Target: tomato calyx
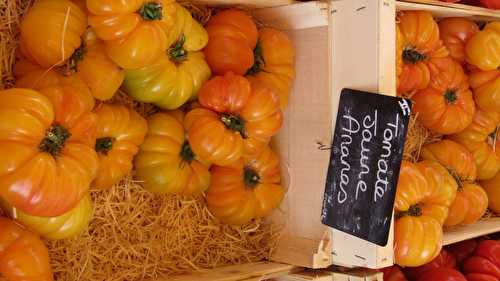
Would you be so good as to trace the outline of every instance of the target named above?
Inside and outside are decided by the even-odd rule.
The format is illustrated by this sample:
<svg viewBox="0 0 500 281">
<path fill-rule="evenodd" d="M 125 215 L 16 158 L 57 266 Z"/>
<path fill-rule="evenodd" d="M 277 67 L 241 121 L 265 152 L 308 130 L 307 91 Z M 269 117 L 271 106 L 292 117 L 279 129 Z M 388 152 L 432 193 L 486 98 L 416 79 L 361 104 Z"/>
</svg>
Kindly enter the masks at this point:
<svg viewBox="0 0 500 281">
<path fill-rule="evenodd" d="M 183 35 L 169 48 L 168 53 L 170 60 L 175 63 L 178 64 L 187 59 L 188 52 L 183 48 L 185 41 L 185 35 Z"/>
<path fill-rule="evenodd" d="M 261 46 L 259 42 L 258 41 L 254 50 L 254 63 L 252 67 L 247 71 L 246 75 L 252 75 L 256 74 L 261 71 L 261 70 L 265 64 L 265 61 L 263 57 L 263 51 Z"/>
<path fill-rule="evenodd" d="M 445 102 L 448 104 L 454 104 L 457 100 L 458 98 L 455 90 L 449 89 L 447 90 L 446 90 L 444 94 Z"/>
<path fill-rule="evenodd" d="M 410 206 L 408 210 L 406 211 L 399 212 L 396 216 L 398 218 L 400 218 L 406 216 L 413 216 L 417 217 L 422 216 L 422 208 L 417 204 Z"/>
<path fill-rule="evenodd" d="M 96 141 L 95 148 L 96 152 L 101 153 L 105 155 L 111 150 L 113 146 L 113 141 L 114 143 L 115 139 L 111 137 L 104 137 L 102 138 L 98 138 Z"/>
<path fill-rule="evenodd" d="M 239 132 L 242 137 L 246 138 L 244 121 L 240 118 L 240 117 L 228 114 L 223 114 L 220 119 L 228 129 Z"/>
<path fill-rule="evenodd" d="M 191 148 L 191 147 L 188 141 L 186 140 L 181 147 L 181 150 L 180 155 L 183 160 L 188 163 L 190 163 L 195 159 L 195 155 Z"/>
<path fill-rule="evenodd" d="M 255 188 L 260 182 L 260 177 L 256 171 L 253 169 L 248 167 L 244 169 L 244 182 L 247 187 L 251 188 Z"/>
<path fill-rule="evenodd" d="M 418 62 L 423 61 L 427 58 L 424 54 L 422 54 L 419 52 L 414 48 L 405 48 L 403 51 L 402 55 L 403 59 L 406 63 L 415 64 Z"/>
<path fill-rule="evenodd" d="M 43 152 L 47 152 L 54 156 L 58 155 L 64 146 L 67 139 L 70 138 L 71 134 L 68 130 L 59 124 L 55 124 L 49 128 L 46 132 L 45 138 L 43 138 L 39 145 L 39 149 Z"/>
<path fill-rule="evenodd" d="M 157 20 L 161 20 L 163 16 L 162 13 L 162 7 L 160 3 L 154 2 L 147 2 L 140 8 L 139 13 L 142 18 L 147 21 Z"/>
</svg>

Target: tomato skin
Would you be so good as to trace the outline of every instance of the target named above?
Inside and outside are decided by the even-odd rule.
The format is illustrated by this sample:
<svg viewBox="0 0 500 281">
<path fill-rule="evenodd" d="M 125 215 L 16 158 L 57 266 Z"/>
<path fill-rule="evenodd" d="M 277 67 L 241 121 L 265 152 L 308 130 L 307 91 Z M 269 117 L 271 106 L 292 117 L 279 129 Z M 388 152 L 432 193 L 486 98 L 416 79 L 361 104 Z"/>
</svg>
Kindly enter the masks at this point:
<svg viewBox="0 0 500 281">
<path fill-rule="evenodd" d="M 60 216 L 54 217 L 37 217 L 28 215 L 6 204 L 2 204 L 2 207 L 9 215 L 35 233 L 45 238 L 53 240 L 64 239 L 70 238 L 80 234 L 83 230 L 87 228 L 92 216 L 93 208 L 90 194 L 87 193 L 80 201 L 75 208 Z"/>
<path fill-rule="evenodd" d="M 143 67 L 153 62 L 157 58 L 169 47 L 168 42 L 168 34 L 174 23 L 176 10 L 175 1 L 169 0 L 133 0 L 118 1 L 96 0 L 87 0 L 87 6 L 89 13 L 88 21 L 90 26 L 94 29 L 98 37 L 105 41 L 105 48 L 108 55 L 116 64 L 125 69 L 135 69 Z M 154 18 L 148 19 L 146 14 L 142 15 L 140 10 L 146 6 L 151 7 Z"/>
<path fill-rule="evenodd" d="M 493 113 L 500 114 L 500 70 L 482 71 L 474 70 L 469 76 L 470 85 L 473 91 L 475 101 L 479 108 L 487 112 Z"/>
<path fill-rule="evenodd" d="M 449 268 L 445 268 L 441 267 L 443 268 L 438 268 L 431 271 L 429 271 L 423 275 L 417 280 L 419 281 L 467 281 L 464 275 L 462 275 L 459 271 Z"/>
<path fill-rule="evenodd" d="M 487 8 L 494 9 L 500 9 L 500 1 L 498 0 L 479 0 L 482 5 Z"/>
<path fill-rule="evenodd" d="M 256 48 L 260 48 L 261 54 L 255 56 L 255 62 L 253 66 L 248 72 L 251 76 L 247 76 L 250 80 L 255 79 L 264 83 L 274 88 L 279 96 L 282 109 L 286 108 L 295 74 L 294 65 L 295 51 L 291 41 L 285 33 L 271 28 L 261 28 L 259 31 L 259 40 Z"/>
<path fill-rule="evenodd" d="M 414 268 L 410 267 L 405 268 L 405 272 L 410 280 L 417 280 L 421 276 L 430 271 L 434 270 L 438 268 L 450 268 L 455 269 L 457 266 L 456 258 L 450 253 L 446 249 L 442 249 L 439 255 L 434 259 L 430 262 L 426 264 L 419 267 Z"/>
<path fill-rule="evenodd" d="M 466 274 L 467 281 L 497 281 L 499 280 L 495 277 L 490 275 L 478 273 L 473 273 L 469 274 Z"/>
<path fill-rule="evenodd" d="M 209 165 L 199 160 L 197 156 L 190 150 L 190 145 L 186 138 L 186 133 L 183 124 L 184 115 L 180 110 L 175 111 L 156 113 L 148 118 L 148 131 L 144 143 L 140 146 L 140 150 L 135 159 L 134 165 L 136 170 L 136 178 L 144 182 L 143 185 L 149 191 L 157 193 L 193 195 L 201 195 L 208 188 L 210 181 Z"/>
<path fill-rule="evenodd" d="M 448 49 L 452 58 L 461 63 L 465 63 L 466 54 L 465 53 L 465 47 L 470 38 L 479 32 L 479 27 L 472 21 L 466 18 L 455 18 L 445 18 L 439 22 L 440 36 L 444 43 L 444 44 Z"/>
<path fill-rule="evenodd" d="M 147 123 L 145 119 L 133 110 L 121 105 L 115 105 L 101 104 L 95 111 L 98 117 L 98 121 L 96 138 L 97 138 L 96 148 L 99 159 L 99 166 L 97 174 L 91 186 L 100 189 L 106 189 L 110 188 L 117 183 L 132 171 L 132 165 L 133 159 L 143 141 L 147 131 Z M 98 147 L 100 140 L 106 140 L 106 138 L 111 138 L 110 147 L 102 150 Z"/>
<path fill-rule="evenodd" d="M 79 47 L 81 43 L 81 37 L 87 26 L 87 19 L 85 13 L 76 5 L 68 0 L 40 0 L 35 3 L 23 19 L 21 23 L 21 38 L 20 36 L 22 54 L 32 61 L 46 68 L 62 63 L 72 55 L 75 49 Z"/>
<path fill-rule="evenodd" d="M 25 280 L 50 281 L 54 280 L 51 268 L 48 250 L 39 237 L 25 230 L 15 222 L 6 218 L 0 217 L 0 250 L 0 275 L 8 281 Z"/>
<path fill-rule="evenodd" d="M 448 251 L 454 255 L 458 264 L 461 264 L 463 260 L 464 260 L 474 253 L 475 250 L 478 244 L 476 240 L 472 239 L 450 245 L 447 247 Z"/>
<path fill-rule="evenodd" d="M 484 71 L 494 70 L 500 67 L 500 21 L 488 23 L 485 28 L 470 39 L 466 46 L 467 62 L 475 66 Z"/>
<path fill-rule="evenodd" d="M 488 206 L 492 211 L 496 213 L 500 213 L 500 172 L 492 178 L 488 180 L 481 181 L 480 183 L 481 185 L 484 189 L 488 196 Z M 498 147 L 497 150 L 498 152 Z"/>
<path fill-rule="evenodd" d="M 483 216 L 487 209 L 488 205 L 488 198 L 486 193 L 479 185 L 472 183 L 463 183 L 457 192 L 455 200 L 450 207 L 448 216 L 444 224 L 446 226 L 452 226 L 460 224 L 471 224 L 476 222 Z"/>
<path fill-rule="evenodd" d="M 402 41 L 396 44 L 402 45 L 401 57 L 402 69 L 399 77 L 398 92 L 400 94 L 417 90 L 425 89 L 429 84 L 431 78 L 431 74 L 429 69 L 428 62 L 433 59 L 447 57 L 449 53 L 439 37 L 439 28 L 433 17 L 429 12 L 423 11 L 404 11 L 398 17 L 399 20 L 398 25 L 402 35 L 397 37 Z M 420 36 L 424 34 L 427 36 Z"/>
<path fill-rule="evenodd" d="M 492 277 L 499 281 L 500 277 L 500 242 L 495 240 L 482 240 L 478 245 L 473 256 L 464 261 L 463 266 L 464 272 L 471 275 L 478 280 L 485 280 L 492 279 L 485 276 Z"/>
<path fill-rule="evenodd" d="M 380 270 L 381 271 L 383 272 L 383 280 L 386 281 L 407 281 L 407 280 L 404 274 L 398 266 L 390 266 L 392 267 L 387 267 Z"/>
<path fill-rule="evenodd" d="M 281 184 L 280 167 L 279 157 L 267 146 L 262 152 L 254 156 L 248 157 L 243 157 L 235 163 L 229 166 L 213 166 L 211 169 L 211 182 L 206 195 L 207 204 L 209 209 L 214 216 L 224 223 L 232 225 L 243 225 L 249 222 L 253 219 L 262 218 L 270 214 L 272 210 L 278 207 L 284 196 L 285 190 Z M 251 185 L 247 182 L 252 178 L 247 176 L 247 170 L 251 170 L 257 176 L 258 180 Z"/>
<path fill-rule="evenodd" d="M 0 153 L 4 156 L 0 161 L 0 195 L 10 204 L 28 214 L 38 216 L 58 216 L 72 209 L 86 193 L 97 170 L 97 155 L 94 150 L 97 116 L 91 112 L 95 102 L 89 93 L 83 93 L 69 86 L 55 86 L 42 89 L 40 93 L 32 90 L 14 88 L 0 92 L 0 118 L 11 122 L 4 122 L 0 127 Z M 41 146 L 42 142 L 49 143 L 48 132 L 64 142 L 54 152 L 50 152 L 49 145 Z M 70 134 L 65 136 L 59 131 L 64 129 Z"/>
<path fill-rule="evenodd" d="M 218 75 L 223 75 L 227 72 L 231 71 L 236 74 L 243 75 L 254 65 L 254 55 L 253 51 L 256 46 L 258 37 L 257 27 L 251 18 L 243 11 L 233 9 L 229 9 L 220 12 L 211 18 L 206 27 L 209 37 L 208 45 L 205 47 L 204 52 L 208 63 L 213 72 Z"/>
</svg>

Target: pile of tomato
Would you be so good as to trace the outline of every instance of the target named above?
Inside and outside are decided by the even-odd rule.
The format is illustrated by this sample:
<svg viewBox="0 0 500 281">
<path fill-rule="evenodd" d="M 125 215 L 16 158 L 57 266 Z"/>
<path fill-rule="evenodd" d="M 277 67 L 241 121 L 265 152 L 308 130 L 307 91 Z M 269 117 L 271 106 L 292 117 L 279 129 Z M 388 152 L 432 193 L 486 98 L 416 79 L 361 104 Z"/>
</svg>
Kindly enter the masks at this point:
<svg viewBox="0 0 500 281">
<path fill-rule="evenodd" d="M 402 268 L 394 266 L 382 269 L 384 276 L 384 281 L 496 281 L 500 280 L 500 242 L 496 240 L 481 240 L 468 240 L 450 246 L 446 249 L 442 249 L 438 256 L 428 263 L 418 267 L 412 267 Z"/>
<path fill-rule="evenodd" d="M 457 3 L 471 5 L 480 6 L 491 9 L 500 9 L 500 0 L 442 0 L 440 1 L 446 2 Z"/>
<path fill-rule="evenodd" d="M 500 122 L 500 22 L 491 22 L 481 26 L 467 18 L 448 18 L 436 21 L 430 13 L 423 11 L 407 11 L 399 13 L 397 27 L 397 87 L 399 95 L 411 98 L 417 121 L 434 135 L 442 136 L 439 141 L 425 144 L 419 152 L 417 162 L 403 161 L 397 189 L 395 205 L 396 216 L 395 229 L 395 261 L 402 266 L 420 266 L 434 259 L 441 251 L 443 227 L 476 223 L 489 209 L 500 214 L 500 133 L 498 129 Z"/>
<path fill-rule="evenodd" d="M 112 1 L 104 0 L 37 0 L 20 22 L 20 45 L 15 69 L 16 87 L 0 92 L 0 198 L 2 207 L 16 222 L 0 217 L 0 276 L 9 280 L 52 280 L 47 250 L 35 233 L 49 239 L 61 239 L 74 236 L 87 226 L 92 218 L 92 201 L 89 194 L 89 188 L 109 189 L 131 173 L 148 190 L 155 193 L 205 197 L 208 208 L 221 223 L 243 225 L 254 219 L 263 218 L 279 205 L 285 193 L 280 174 L 280 159 L 268 143 L 280 129 L 294 77 L 294 48 L 286 34 L 271 28 L 259 28 L 250 16 L 241 10 L 230 9 L 217 12 L 204 27 L 187 10 L 173 0 Z M 155 105 L 154 114 L 142 114 L 112 98 L 121 90 L 138 103 Z"/>
</svg>

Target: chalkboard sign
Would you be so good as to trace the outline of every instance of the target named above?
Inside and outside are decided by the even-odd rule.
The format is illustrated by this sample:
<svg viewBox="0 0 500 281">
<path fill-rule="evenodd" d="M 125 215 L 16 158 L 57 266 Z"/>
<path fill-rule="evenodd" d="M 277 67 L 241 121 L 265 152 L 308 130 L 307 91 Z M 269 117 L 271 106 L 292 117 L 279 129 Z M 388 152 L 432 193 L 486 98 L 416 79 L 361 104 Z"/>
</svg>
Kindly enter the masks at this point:
<svg viewBox="0 0 500 281">
<path fill-rule="evenodd" d="M 405 99 L 347 89 L 343 89 L 341 95 L 333 141 L 327 178 L 321 219 L 324 224 L 344 232 L 382 246 L 387 244 L 397 183 L 411 109 L 411 102 Z"/>
</svg>

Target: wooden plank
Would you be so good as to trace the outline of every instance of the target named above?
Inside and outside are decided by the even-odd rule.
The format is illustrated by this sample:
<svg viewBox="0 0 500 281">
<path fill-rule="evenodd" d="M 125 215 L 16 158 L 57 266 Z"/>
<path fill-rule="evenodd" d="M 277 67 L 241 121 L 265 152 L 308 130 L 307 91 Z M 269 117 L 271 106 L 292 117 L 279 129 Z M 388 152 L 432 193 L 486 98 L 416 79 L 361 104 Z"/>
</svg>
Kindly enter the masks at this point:
<svg viewBox="0 0 500 281">
<path fill-rule="evenodd" d="M 229 6 L 233 7 L 237 6 L 253 8 L 259 8 L 274 7 L 292 4 L 298 2 L 293 0 L 271 0 L 273 1 L 265 0 L 191 0 L 190 2 L 196 3 L 213 6 Z"/>
<path fill-rule="evenodd" d="M 252 11 L 253 16 L 265 25 L 284 30 L 295 30 L 319 27 L 324 27 L 328 25 L 328 4 L 324 2 L 312 1 L 313 2 L 300 3 L 272 8 L 258 9 Z"/>
<path fill-rule="evenodd" d="M 279 281 L 382 281 L 383 279 L 382 273 L 378 272 L 371 271 L 360 269 L 362 270 L 357 270 L 345 272 L 339 272 L 317 271 L 306 271 L 288 275 L 277 278 L 272 280 Z"/>
<path fill-rule="evenodd" d="M 500 218 L 495 218 L 485 219 L 473 224 L 469 225 L 446 228 L 444 233 L 443 244 L 447 245 L 470 239 L 493 233 L 500 232 Z"/>
<path fill-rule="evenodd" d="M 432 12 L 434 16 L 439 17 L 470 17 L 477 20 L 483 20 L 487 21 L 492 20 L 496 20 L 500 19 L 500 11 L 465 5 L 448 3 L 439 1 L 429 0 L 407 0 L 403 1 L 398 1 L 397 6 L 398 10 L 426 10 Z"/>
<path fill-rule="evenodd" d="M 291 265 L 268 262 L 260 262 L 258 263 L 250 263 L 246 264 L 222 267 L 209 270 L 205 270 L 177 276 L 170 277 L 167 279 L 157 281 L 210 281 L 236 281 L 261 280 L 289 274 L 300 270 L 302 269 Z"/>
</svg>

